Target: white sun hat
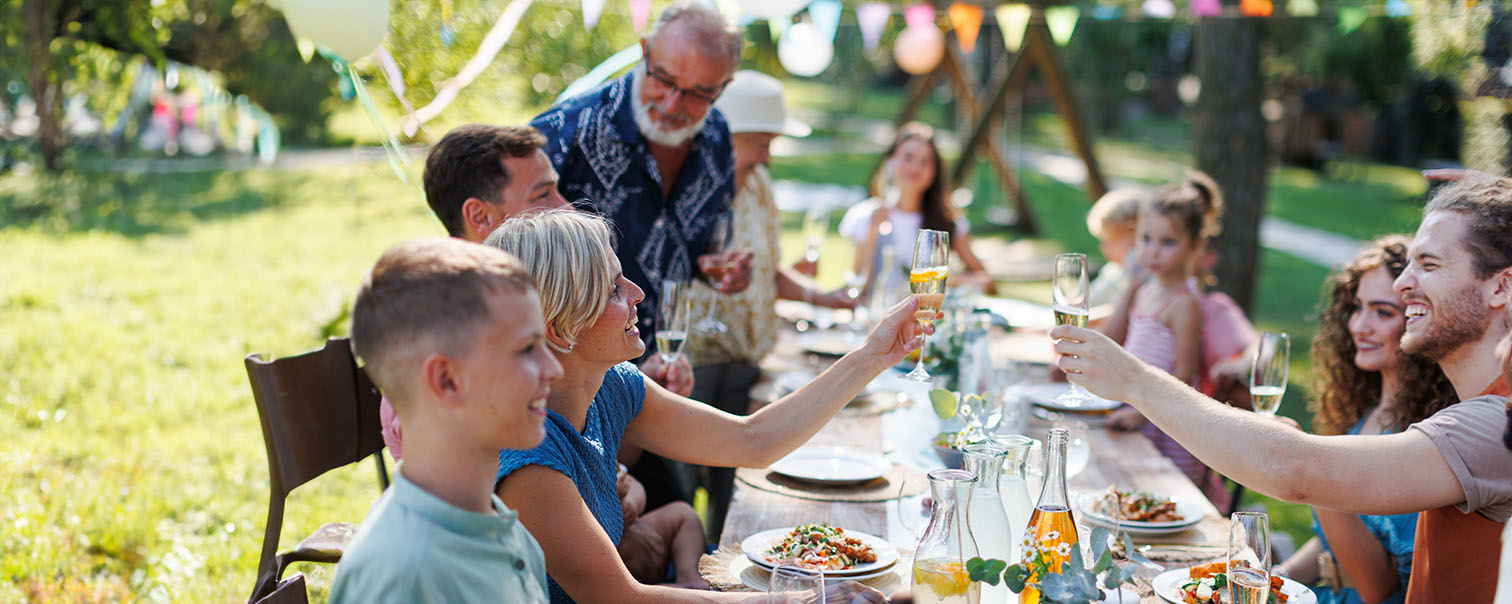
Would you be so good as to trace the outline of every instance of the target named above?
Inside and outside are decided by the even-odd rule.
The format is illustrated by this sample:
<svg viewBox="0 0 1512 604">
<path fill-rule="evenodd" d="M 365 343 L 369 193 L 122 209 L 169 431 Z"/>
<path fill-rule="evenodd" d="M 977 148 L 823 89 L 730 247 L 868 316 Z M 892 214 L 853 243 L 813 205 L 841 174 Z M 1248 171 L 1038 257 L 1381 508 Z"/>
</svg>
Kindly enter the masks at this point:
<svg viewBox="0 0 1512 604">
<path fill-rule="evenodd" d="M 768 75 L 752 70 L 742 70 L 735 74 L 730 84 L 723 90 L 715 104 L 726 119 L 731 133 L 773 133 L 802 138 L 810 134 L 811 128 L 801 121 L 788 117 L 783 95 L 783 87 L 780 81 Z"/>
</svg>

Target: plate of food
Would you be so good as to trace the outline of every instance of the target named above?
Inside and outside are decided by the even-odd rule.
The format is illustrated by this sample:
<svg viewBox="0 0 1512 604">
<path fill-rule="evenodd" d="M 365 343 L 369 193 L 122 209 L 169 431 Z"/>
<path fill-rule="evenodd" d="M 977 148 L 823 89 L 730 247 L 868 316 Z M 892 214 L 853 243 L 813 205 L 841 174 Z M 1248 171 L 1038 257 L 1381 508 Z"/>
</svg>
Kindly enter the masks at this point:
<svg viewBox="0 0 1512 604">
<path fill-rule="evenodd" d="M 1106 399 L 1089 394 L 1090 402 L 1072 407 L 1058 402 L 1054 399 L 1067 391 L 1069 385 L 1061 383 L 1029 384 L 1020 386 L 1019 394 L 1038 406 L 1055 411 L 1074 413 L 1080 413 L 1101 414 L 1110 412 L 1120 407 L 1122 403 Z"/>
<path fill-rule="evenodd" d="M 1151 582 L 1153 590 L 1163 599 L 1176 604 L 1217 604 L 1228 600 L 1227 596 L 1217 597 L 1217 593 L 1227 590 L 1227 584 L 1225 563 L 1217 562 L 1211 564 L 1182 569 L 1173 569 L 1156 576 Z M 1317 598 L 1306 586 L 1290 579 L 1272 576 L 1268 604 L 1317 604 Z"/>
<path fill-rule="evenodd" d="M 1094 496 L 1082 498 L 1080 506 L 1088 521 L 1106 526 L 1120 528 L 1135 535 L 1157 535 L 1174 533 L 1186 530 L 1201 521 L 1204 512 L 1200 507 L 1184 501 L 1151 493 L 1130 491 L 1110 488 Z"/>
<path fill-rule="evenodd" d="M 769 570 L 780 564 L 794 564 L 820 570 L 828 576 L 842 576 L 847 577 L 874 576 L 876 572 L 892 567 L 899 559 L 898 549 L 884 539 L 864 533 L 850 531 L 820 523 L 763 531 L 750 536 L 740 543 L 747 558 L 757 565 Z"/>
<path fill-rule="evenodd" d="M 868 482 L 883 477 L 892 467 L 892 463 L 879 455 L 866 453 L 838 446 L 805 446 L 795 450 L 771 465 L 770 469 L 779 474 L 803 481 L 830 484 L 851 484 Z"/>
</svg>

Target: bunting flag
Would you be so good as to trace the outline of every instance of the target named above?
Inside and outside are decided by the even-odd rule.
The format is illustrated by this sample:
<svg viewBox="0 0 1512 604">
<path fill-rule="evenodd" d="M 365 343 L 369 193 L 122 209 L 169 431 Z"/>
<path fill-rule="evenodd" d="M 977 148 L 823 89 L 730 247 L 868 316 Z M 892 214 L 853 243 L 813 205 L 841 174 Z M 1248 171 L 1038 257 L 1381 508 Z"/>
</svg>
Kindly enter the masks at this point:
<svg viewBox="0 0 1512 604">
<path fill-rule="evenodd" d="M 440 33 L 440 40 L 444 47 L 449 48 L 454 41 L 456 36 L 456 30 L 453 24 L 452 9 L 452 0 L 441 0 L 441 9 L 442 15 Z"/>
<path fill-rule="evenodd" d="M 309 63 L 313 57 L 316 49 L 313 42 L 303 37 L 296 39 L 297 49 L 304 63 Z"/>
<path fill-rule="evenodd" d="M 1286 6 L 1286 10 L 1289 15 L 1296 17 L 1312 17 L 1318 15 L 1318 8 L 1316 0 L 1289 0 Z"/>
<path fill-rule="evenodd" d="M 973 4 L 965 4 L 958 2 L 952 4 L 948 10 L 949 17 L 956 34 L 958 42 L 963 52 L 969 54 L 973 52 L 983 18 L 984 10 L 981 6 Z"/>
<path fill-rule="evenodd" d="M 596 26 L 605 8 L 606 0 L 582 0 L 582 10 L 585 29 L 592 31 Z"/>
<path fill-rule="evenodd" d="M 833 44 L 839 25 L 842 12 L 842 5 L 841 0 L 814 0 L 808 7 L 811 24 L 822 34 L 829 43 Z"/>
<path fill-rule="evenodd" d="M 1157 19 L 1169 19 L 1174 17 L 1176 11 L 1174 3 L 1170 0 L 1145 0 L 1141 6 L 1141 10 L 1145 16 Z"/>
<path fill-rule="evenodd" d="M 1003 37 L 1006 50 L 1011 53 L 1015 53 L 1020 50 L 1026 29 L 1032 13 L 1030 6 L 1026 4 L 1005 4 L 997 6 L 995 13 Z"/>
<path fill-rule="evenodd" d="M 904 10 L 904 17 L 907 27 L 920 28 L 935 26 L 936 13 L 934 7 L 928 4 L 919 3 L 908 6 Z"/>
<path fill-rule="evenodd" d="M 1348 35 L 1363 25 L 1368 16 L 1365 8 L 1361 6 L 1340 6 L 1338 9 L 1339 29 L 1343 35 Z"/>
<path fill-rule="evenodd" d="M 1411 6 L 1404 0 L 1387 0 L 1385 7 L 1385 12 L 1388 17 L 1403 17 L 1411 15 L 1412 11 Z"/>
<path fill-rule="evenodd" d="M 1202 17 L 1216 17 L 1222 15 L 1222 6 L 1219 0 L 1191 0 L 1190 9 L 1195 16 Z"/>
<path fill-rule="evenodd" d="M 1272 15 L 1274 8 L 1273 3 L 1269 0 L 1241 0 L 1239 8 L 1241 15 L 1248 17 L 1268 17 Z"/>
<path fill-rule="evenodd" d="M 882 33 L 892 16 L 891 6 L 883 2 L 869 2 L 858 6 L 856 10 L 858 22 L 865 48 L 868 52 L 873 51 L 878 47 Z"/>
<path fill-rule="evenodd" d="M 628 0 L 630 14 L 634 31 L 639 32 L 643 31 L 648 22 L 651 9 L 651 0 Z"/>
<path fill-rule="evenodd" d="M 1059 46 L 1065 47 L 1071 39 L 1079 19 L 1080 9 L 1073 5 L 1062 5 L 1045 8 L 1045 19 L 1053 40 Z"/>
<path fill-rule="evenodd" d="M 380 45 L 377 51 L 377 56 L 380 68 L 383 72 L 388 83 L 397 98 L 403 99 L 407 90 L 400 67 L 384 46 Z"/>
<path fill-rule="evenodd" d="M 1097 5 L 1092 8 L 1091 15 L 1092 19 L 1105 21 L 1110 20 L 1116 20 L 1122 18 L 1122 12 L 1121 8 L 1115 5 Z"/>
</svg>

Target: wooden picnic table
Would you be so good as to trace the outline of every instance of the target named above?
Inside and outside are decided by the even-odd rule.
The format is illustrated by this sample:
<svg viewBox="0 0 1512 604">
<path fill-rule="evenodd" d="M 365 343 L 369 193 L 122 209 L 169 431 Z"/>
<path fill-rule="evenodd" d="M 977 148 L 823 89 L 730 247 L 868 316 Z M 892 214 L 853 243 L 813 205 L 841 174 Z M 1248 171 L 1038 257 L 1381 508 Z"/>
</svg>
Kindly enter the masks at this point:
<svg viewBox="0 0 1512 604">
<path fill-rule="evenodd" d="M 1053 423 L 1068 426 L 1090 446 L 1090 459 L 1085 469 L 1068 479 L 1073 508 L 1079 496 L 1104 490 L 1111 485 L 1157 493 L 1192 503 L 1202 511 L 1203 521 L 1183 533 L 1134 540 L 1183 552 L 1171 558 L 1185 558 L 1171 568 L 1189 566 L 1192 559 L 1220 557 L 1227 534 L 1227 522 L 1201 491 L 1141 434 L 1112 432 L 1091 423 L 1081 423 L 1062 413 Z M 899 501 L 851 503 L 805 499 L 756 488 L 737 479 L 718 553 L 705 559 L 705 575 L 717 574 L 729 560 L 740 558 L 739 545 L 744 538 L 764 530 L 821 522 L 883 537 L 904 552 L 897 578 L 878 585 L 884 592 L 900 591 L 905 594 L 909 588 L 907 563 L 926 518 L 921 515 L 904 524 L 900 515 L 920 514 L 922 496 L 915 495 Z M 837 445 L 886 456 L 889 460 L 917 468 L 917 480 L 925 481 L 921 472 L 945 466 L 930 448 L 934 435 L 949 425 L 936 417 L 924 397 L 927 386 L 900 380 L 901 371 L 889 371 L 872 384 L 883 392 L 872 398 L 898 397 L 885 413 L 871 413 L 864 408 L 843 410 L 808 442 L 813 445 Z M 769 375 L 816 370 L 821 363 L 801 351 L 796 333 L 784 333 L 775 352 L 763 365 Z M 1052 422 L 1042 416 L 1028 417 L 1026 435 L 1045 441 Z M 1044 340 L 1043 350 L 1017 354 L 1021 360 L 1045 360 L 1050 345 Z M 1142 584 L 1142 602 L 1164 602 Z M 1019 345 L 1035 346 L 1033 338 L 1015 333 Z M 1083 540 L 1088 539 L 1091 527 L 1078 519 Z M 737 583 L 712 581 L 717 586 L 741 590 Z M 1142 569 L 1138 576 L 1146 580 L 1158 573 Z M 1031 499 L 1039 496 L 1031 478 Z M 996 342 L 993 350 L 1000 350 L 1003 342 Z M 1005 412 L 1004 423 L 1014 420 Z"/>
</svg>

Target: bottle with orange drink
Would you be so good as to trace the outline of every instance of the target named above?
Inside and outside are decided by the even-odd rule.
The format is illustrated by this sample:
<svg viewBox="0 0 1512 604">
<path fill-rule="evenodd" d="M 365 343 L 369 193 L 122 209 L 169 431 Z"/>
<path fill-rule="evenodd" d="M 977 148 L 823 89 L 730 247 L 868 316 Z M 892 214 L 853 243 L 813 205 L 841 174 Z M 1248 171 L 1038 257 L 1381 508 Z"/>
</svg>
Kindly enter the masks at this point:
<svg viewBox="0 0 1512 604">
<path fill-rule="evenodd" d="M 972 473 L 961 470 L 941 469 L 929 473 L 933 502 L 931 517 L 924 534 L 916 550 L 913 567 L 912 597 L 917 604 L 980 604 L 980 584 L 971 581 L 964 562 L 979 555 L 977 546 L 967 525 L 967 513 L 972 491 L 977 481 Z"/>
<path fill-rule="evenodd" d="M 1033 556 L 1042 556 L 1050 562 L 1048 566 L 1052 572 L 1060 572 L 1070 555 L 1071 548 L 1078 547 L 1078 536 L 1067 494 L 1065 464 L 1069 432 L 1063 428 L 1052 428 L 1047 446 L 1046 462 L 1042 490 L 1024 534 L 1025 548 L 1023 555 L 1026 562 Z M 1019 595 L 1019 604 L 1038 604 L 1040 597 L 1039 590 L 1027 586 Z M 1027 581 L 1031 584 L 1037 583 L 1039 575 L 1031 575 Z"/>
</svg>

